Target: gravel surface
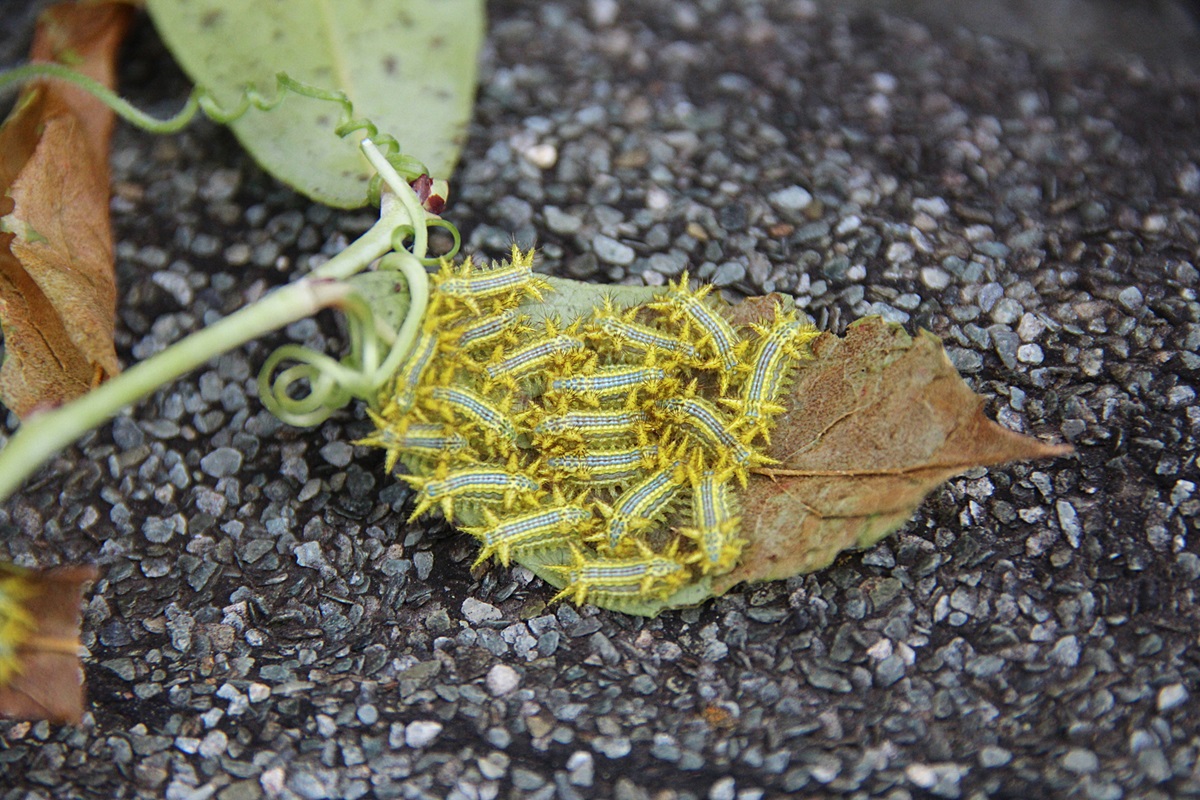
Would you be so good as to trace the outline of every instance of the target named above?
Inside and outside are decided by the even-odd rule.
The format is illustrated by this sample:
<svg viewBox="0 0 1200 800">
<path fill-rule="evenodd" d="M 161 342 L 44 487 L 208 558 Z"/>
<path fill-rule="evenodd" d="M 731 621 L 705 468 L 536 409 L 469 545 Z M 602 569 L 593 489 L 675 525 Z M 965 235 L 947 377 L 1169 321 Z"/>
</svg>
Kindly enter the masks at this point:
<svg viewBox="0 0 1200 800">
<path fill-rule="evenodd" d="M 381 453 L 347 445 L 368 428 L 358 410 L 306 432 L 280 425 L 255 400 L 254 375 L 271 349 L 290 340 L 337 351 L 344 337 L 332 315 L 296 324 L 173 385 L 66 453 L 0 510 L 0 556 L 24 564 L 96 562 L 104 574 L 87 600 L 83 631 L 91 707 L 80 729 L 0 723 L 0 798 L 538 798 L 989 797 L 1169 798 L 1200 795 L 1197 511 L 1200 356 L 1200 277 L 1200 77 L 1183 67 L 1044 59 L 1018 46 L 874 12 L 854 15 L 799 2 L 496 2 L 477 115 L 447 210 L 473 248 L 503 256 L 512 240 L 539 243 L 545 271 L 578 279 L 659 285 L 688 266 L 735 297 L 775 290 L 791 294 L 820 322 L 835 327 L 867 313 L 932 330 L 1003 425 L 1077 446 L 1076 457 L 970 473 L 937 490 L 904 531 L 815 575 L 736 590 L 714 603 L 647 621 L 586 607 L 544 606 L 553 592 L 522 568 L 471 574 L 472 542 L 437 523 L 405 525 L 408 490 L 383 474 Z M 129 364 L 257 297 L 367 229 L 372 216 L 315 207 L 260 173 L 221 129 L 201 123 L 178 137 L 155 138 L 122 129 L 113 154 L 120 282 L 119 354 Z M 186 89 L 144 24 L 131 43 L 124 91 L 141 104 L 165 113 Z"/>
</svg>

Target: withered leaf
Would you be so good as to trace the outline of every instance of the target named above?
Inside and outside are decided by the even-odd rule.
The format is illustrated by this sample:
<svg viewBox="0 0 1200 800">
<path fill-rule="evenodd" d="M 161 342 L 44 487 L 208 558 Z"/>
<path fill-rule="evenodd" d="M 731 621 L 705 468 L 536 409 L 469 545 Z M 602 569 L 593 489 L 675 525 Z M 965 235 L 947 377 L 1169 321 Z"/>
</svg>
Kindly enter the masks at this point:
<svg viewBox="0 0 1200 800">
<path fill-rule="evenodd" d="M 80 395 L 120 370 L 112 341 L 116 296 L 109 209 L 108 149 L 114 117 L 98 100 L 61 82 L 33 83 L 21 96 L 0 131 L 0 245 L 0 320 L 4 332 L 5 360 L 0 370 L 0 400 L 21 417 Z M 133 8 L 123 3 L 67 4 L 54 5 L 41 16 L 30 60 L 61 62 L 109 86 L 113 85 L 116 52 L 131 18 Z"/>
<path fill-rule="evenodd" d="M 976 466 L 1065 455 L 1071 447 L 1046 444 L 1002 427 L 983 416 L 983 399 L 971 391 L 946 357 L 940 341 L 926 330 L 910 337 L 901 327 L 870 316 L 851 325 L 843 339 L 827 333 L 813 343 L 814 360 L 800 364 L 786 413 L 779 418 L 768 454 L 782 463 L 753 478 L 742 497 L 742 535 L 750 541 L 736 570 L 713 581 L 716 595 L 740 582 L 776 580 L 826 567 L 842 549 L 869 547 L 904 524 L 927 494 L 948 478 Z M 744 318 L 763 312 L 762 301 L 747 301 L 737 312 Z"/>
<path fill-rule="evenodd" d="M 79 566 L 27 572 L 19 578 L 31 593 L 21 604 L 34 623 L 29 637 L 18 649 L 18 671 L 6 685 L 0 685 L 0 718 L 47 720 L 58 723 L 78 724 L 82 717 L 84 701 L 84 678 L 79 656 L 80 605 L 83 585 L 96 579 L 95 567 Z"/>
</svg>

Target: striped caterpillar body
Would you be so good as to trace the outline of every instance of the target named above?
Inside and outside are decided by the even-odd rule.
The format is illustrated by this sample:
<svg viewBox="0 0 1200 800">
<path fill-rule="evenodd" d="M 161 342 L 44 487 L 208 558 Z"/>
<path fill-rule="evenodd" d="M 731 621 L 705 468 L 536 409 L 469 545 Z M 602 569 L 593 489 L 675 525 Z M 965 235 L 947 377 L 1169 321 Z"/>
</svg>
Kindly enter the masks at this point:
<svg viewBox="0 0 1200 800">
<path fill-rule="evenodd" d="M 682 586 L 687 580 L 686 567 L 672 554 L 656 555 L 642 545 L 642 554 L 635 558 L 608 558 L 587 556 L 578 548 L 574 548 L 574 560 L 573 564 L 552 568 L 566 578 L 566 586 L 550 602 L 569 597 L 579 604 L 600 598 L 607 598 L 620 602 L 635 602 L 666 597 Z"/>
<path fill-rule="evenodd" d="M 539 371 L 544 372 L 548 365 L 560 365 L 568 360 L 570 354 L 581 355 L 585 348 L 584 341 L 567 334 L 561 334 L 538 341 L 520 348 L 506 357 L 486 365 L 485 370 L 491 380 L 501 380 L 514 387 L 517 381 Z"/>
<path fill-rule="evenodd" d="M 638 411 L 610 410 L 599 410 L 595 411 L 573 411 L 560 414 L 545 416 L 533 428 L 534 437 L 544 437 L 548 436 L 565 437 L 581 441 L 604 440 L 619 438 L 638 438 L 639 429 L 648 419 L 646 413 Z"/>
<path fill-rule="evenodd" d="M 688 275 L 685 271 L 677 284 L 670 284 L 664 297 L 648 305 L 669 315 L 671 322 L 683 322 L 692 324 L 702 333 L 701 344 L 713 352 L 714 362 L 706 366 L 720 370 L 718 376 L 722 394 L 727 390 L 729 381 L 738 370 L 747 343 L 739 338 L 731 325 L 721 314 L 706 303 L 706 297 L 712 289 L 711 284 L 693 292 L 687 288 Z"/>
<path fill-rule="evenodd" d="M 597 506 L 607 518 L 604 532 L 598 538 L 609 551 L 615 551 L 629 536 L 652 526 L 654 521 L 663 514 L 682 487 L 682 463 L 675 459 L 628 489 L 616 499 L 611 507 L 596 500 Z"/>
<path fill-rule="evenodd" d="M 453 519 L 453 504 L 455 500 L 499 502 L 507 509 L 512 508 L 518 498 L 531 498 L 541 489 L 540 484 L 524 474 L 488 467 L 471 467 L 444 474 L 438 478 L 424 478 L 416 476 L 401 476 L 418 491 L 418 505 L 410 517 L 410 521 L 434 505 L 439 504 L 447 521 Z"/>
<path fill-rule="evenodd" d="M 395 378 L 393 395 L 389 405 L 393 407 L 389 414 L 405 414 L 413 407 L 418 389 L 425 373 L 435 356 L 439 342 L 436 334 L 423 330 L 418 336 L 407 358 Z"/>
<path fill-rule="evenodd" d="M 385 469 L 389 473 L 393 470 L 398 459 L 403 455 L 432 459 L 439 459 L 464 453 L 468 447 L 468 440 L 457 432 L 449 430 L 445 425 L 433 423 L 411 423 L 400 430 L 385 424 L 385 420 L 372 412 L 369 412 L 378 430 L 372 435 L 354 443 L 379 447 L 387 450 Z"/>
<path fill-rule="evenodd" d="M 736 515 L 730 489 L 730 473 L 720 474 L 710 469 L 697 471 L 693 469 L 691 477 L 693 526 L 680 529 L 682 535 L 695 541 L 698 551 L 689 561 L 696 564 L 703 574 L 722 574 L 734 569 L 746 541 L 738 537 L 740 518 Z"/>
<path fill-rule="evenodd" d="M 484 270 L 475 270 L 468 257 L 460 270 L 455 271 L 448 261 L 443 261 L 442 270 L 437 277 L 436 286 L 439 299 L 460 301 L 477 317 L 481 312 L 479 302 L 491 299 L 501 306 L 514 304 L 525 298 L 543 300 L 542 293 L 550 288 L 547 282 L 532 272 L 533 250 L 523 253 L 514 243 L 509 263 Z"/>
<path fill-rule="evenodd" d="M 577 394 L 590 404 L 598 406 L 605 400 L 623 396 L 638 388 L 651 387 L 665 379 L 667 373 L 662 368 L 629 366 L 619 365 L 598 368 L 593 374 L 575 375 L 551 380 L 546 390 L 547 395 L 564 394 Z"/>
<path fill-rule="evenodd" d="M 605 450 L 547 457 L 544 462 L 547 468 L 563 473 L 575 479 L 597 486 L 604 486 L 629 480 L 637 476 L 652 465 L 659 449 L 656 445 L 615 450 Z"/>
<path fill-rule="evenodd" d="M 655 353 L 677 357 L 688 363 L 698 362 L 699 354 L 695 345 L 652 327 L 632 321 L 637 312 L 622 314 L 616 311 L 610 297 L 606 298 L 604 307 L 594 313 L 589 326 L 590 336 L 619 351 L 637 356 L 647 356 Z"/>
<path fill-rule="evenodd" d="M 510 442 L 516 437 L 516 430 L 511 420 L 502 408 L 498 408 L 482 396 L 470 390 L 453 387 L 433 387 L 429 393 L 432 399 L 441 403 L 452 412 L 452 416 L 459 416 L 478 426 L 490 435 L 503 442 Z"/>
<path fill-rule="evenodd" d="M 709 402 L 700 398 L 673 398 L 659 401 L 655 404 L 690 429 L 699 442 L 710 449 L 716 456 L 729 458 L 738 468 L 734 473 L 741 485 L 745 488 L 747 471 L 753 467 L 776 462 L 745 444 L 732 432 L 724 420 L 720 411 Z"/>
<path fill-rule="evenodd" d="M 483 510 L 488 525 L 463 529 L 480 540 L 482 547 L 473 567 L 481 565 L 494 555 L 503 566 L 509 566 L 513 554 L 551 548 L 568 546 L 575 528 L 594 517 L 592 512 L 579 506 L 563 505 L 501 520 L 489 510 Z"/>
<path fill-rule="evenodd" d="M 777 306 L 775 323 L 767 328 L 758 328 L 762 338 L 752 357 L 750 376 L 743 382 L 739 400 L 722 400 L 722 403 L 736 411 L 739 416 L 739 424 L 751 430 L 751 437 L 760 433 L 769 441 L 768 429 L 770 418 L 786 410 L 778 401 L 790 378 L 793 362 L 802 357 L 802 346 L 820 334 L 816 328 L 792 315 L 783 316 Z"/>
<path fill-rule="evenodd" d="M 502 338 L 510 344 L 519 342 L 519 335 L 529 329 L 523 327 L 524 317 L 514 308 L 504 310 L 493 316 L 483 318 L 465 326 L 459 330 L 456 342 L 458 348 L 466 350 L 479 347 Z"/>
</svg>

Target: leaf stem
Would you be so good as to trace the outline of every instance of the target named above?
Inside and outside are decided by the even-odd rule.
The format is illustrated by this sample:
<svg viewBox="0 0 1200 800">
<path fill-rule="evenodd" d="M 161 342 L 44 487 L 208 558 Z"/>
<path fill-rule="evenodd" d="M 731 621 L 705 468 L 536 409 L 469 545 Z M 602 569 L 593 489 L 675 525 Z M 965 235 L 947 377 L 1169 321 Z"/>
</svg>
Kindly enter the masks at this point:
<svg viewBox="0 0 1200 800">
<path fill-rule="evenodd" d="M 341 305 L 353 290 L 350 285 L 332 280 L 307 277 L 281 288 L 258 301 L 185 338 L 152 357 L 137 364 L 83 396 L 58 408 L 34 415 L 24 422 L 0 453 L 0 501 L 7 499 L 29 475 L 57 453 L 88 431 L 113 417 L 123 408 L 144 398 L 163 385 L 184 375 L 215 357 L 271 331 L 311 315 L 324 308 Z"/>
</svg>

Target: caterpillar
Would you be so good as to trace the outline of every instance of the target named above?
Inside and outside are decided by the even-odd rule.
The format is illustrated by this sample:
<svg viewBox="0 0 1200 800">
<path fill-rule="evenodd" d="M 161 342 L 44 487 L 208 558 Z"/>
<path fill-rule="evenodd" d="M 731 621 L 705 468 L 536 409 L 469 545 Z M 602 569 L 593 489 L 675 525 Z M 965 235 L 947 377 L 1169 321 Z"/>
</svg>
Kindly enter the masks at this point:
<svg viewBox="0 0 1200 800">
<path fill-rule="evenodd" d="M 392 396 L 384 409 L 384 416 L 391 418 L 402 416 L 410 411 L 413 406 L 423 375 L 433 360 L 439 341 L 437 335 L 428 331 L 421 331 L 409 355 L 396 377 Z"/>
<path fill-rule="evenodd" d="M 739 337 L 725 317 L 706 303 L 705 299 L 713 287 L 709 284 L 693 292 L 687 288 L 688 275 L 685 271 L 677 284 L 670 284 L 664 297 L 648 305 L 668 314 L 671 322 L 675 323 L 682 319 L 695 325 L 703 334 L 702 343 L 707 345 L 713 352 L 715 363 L 709 365 L 720 369 L 719 379 L 722 393 L 727 390 L 730 377 L 737 371 L 747 343 Z"/>
<path fill-rule="evenodd" d="M 468 441 L 456 431 L 450 431 L 445 425 L 434 423 L 411 423 L 399 430 L 381 417 L 368 410 L 369 415 L 378 428 L 371 436 L 356 441 L 355 444 L 379 447 L 387 450 L 385 469 L 390 474 L 401 454 L 425 458 L 440 458 L 446 455 L 460 455 L 468 448 Z"/>
<path fill-rule="evenodd" d="M 820 334 L 813 325 L 799 319 L 793 314 L 781 318 L 776 306 L 776 323 L 768 328 L 758 328 L 762 337 L 753 357 L 750 377 L 744 382 L 739 400 L 723 399 L 722 403 L 736 411 L 740 417 L 739 424 L 744 424 L 752 431 L 751 437 L 761 432 L 769 443 L 768 426 L 771 417 L 786 410 L 777 401 L 789 379 L 792 366 L 791 360 L 801 358 L 800 347 Z"/>
<path fill-rule="evenodd" d="M 677 356 L 689 363 L 698 362 L 698 352 L 695 345 L 652 327 L 631 321 L 635 312 L 622 316 L 616 310 L 610 297 L 606 297 L 604 307 L 594 313 L 592 321 L 594 329 L 591 335 L 609 347 L 628 350 L 635 354 L 649 354 L 657 351 L 663 353 Z"/>
<path fill-rule="evenodd" d="M 544 340 L 534 342 L 519 349 L 497 363 L 487 364 L 485 371 L 491 380 L 503 380 L 513 386 L 520 379 L 545 368 L 547 364 L 561 360 L 570 354 L 582 352 L 585 347 L 584 342 L 568 334 L 560 334 Z"/>
<path fill-rule="evenodd" d="M 637 436 L 640 428 L 648 418 L 646 413 L 638 411 L 610 410 L 599 410 L 595 411 L 575 411 L 546 416 L 532 429 L 535 436 L 562 436 L 579 439 L 605 439 Z"/>
<path fill-rule="evenodd" d="M 458 500 L 483 500 L 502 503 L 506 509 L 512 508 L 518 498 L 530 498 L 541 489 L 540 484 L 526 475 L 507 470 L 490 467 L 470 467 L 450 472 L 441 469 L 442 477 L 430 478 L 409 475 L 400 476 L 418 491 L 418 505 L 409 518 L 410 522 L 435 504 L 439 504 L 446 520 L 453 520 L 453 501 Z"/>
<path fill-rule="evenodd" d="M 735 566 L 746 541 L 737 537 L 741 521 L 734 509 L 734 501 L 729 490 L 730 470 L 720 474 L 711 469 L 701 470 L 692 469 L 691 475 L 693 527 L 680 528 L 680 534 L 695 541 L 699 550 L 687 563 L 697 563 L 701 572 L 721 574 L 728 572 Z"/>
<path fill-rule="evenodd" d="M 445 404 L 443 412 L 447 409 L 477 425 L 502 441 L 510 442 L 516 437 L 516 429 L 506 413 L 478 394 L 468 389 L 445 386 L 440 386 L 429 389 L 430 398 Z"/>
<path fill-rule="evenodd" d="M 655 405 L 689 427 L 697 434 L 696 438 L 718 456 L 731 459 L 739 468 L 735 474 L 744 489 L 746 485 L 746 471 L 755 466 L 777 462 L 746 445 L 734 435 L 722 419 L 720 411 L 709 402 L 697 397 L 684 398 L 672 398 L 656 401 Z"/>
<path fill-rule="evenodd" d="M 547 548 L 565 546 L 577 533 L 571 528 L 593 518 L 592 512 L 577 505 L 563 505 L 501 520 L 489 510 L 483 509 L 487 525 L 463 529 L 481 541 L 482 548 L 472 568 L 477 567 L 495 555 L 503 566 L 509 566 L 513 554 Z"/>
<path fill-rule="evenodd" d="M 661 368 L 619 365 L 600 368 L 591 374 L 552 379 L 547 389 L 547 394 L 564 393 L 578 394 L 594 405 L 598 405 L 605 399 L 622 396 L 637 388 L 654 385 L 664 380 L 667 372 Z"/>
<path fill-rule="evenodd" d="M 492 316 L 486 317 L 462 328 L 456 341 L 457 347 L 464 350 L 477 347 L 503 337 L 515 342 L 521 330 L 524 318 L 517 309 L 511 308 L 502 311 Z"/>
<path fill-rule="evenodd" d="M 615 551 L 619 544 L 631 534 L 650 526 L 655 518 L 665 511 L 682 486 L 681 461 L 674 460 L 631 487 L 618 497 L 611 507 L 599 501 L 595 502 L 607 519 L 601 539 L 610 551 Z"/>
<path fill-rule="evenodd" d="M 648 599 L 667 597 L 685 583 L 688 576 L 685 566 L 670 554 L 656 555 L 643 545 L 639 545 L 641 556 L 629 558 L 588 557 L 580 549 L 573 547 L 573 564 L 550 568 L 566 577 L 566 585 L 550 602 L 569 597 L 581 605 L 589 599 L 604 597 L 615 601 L 635 602 Z"/>
<path fill-rule="evenodd" d="M 606 485 L 630 479 L 642 473 L 658 454 L 658 445 L 616 450 L 607 450 L 549 457 L 544 460 L 547 468 L 567 473 L 576 479 L 595 485 Z"/>
<path fill-rule="evenodd" d="M 509 263 L 484 270 L 475 269 L 468 256 L 459 272 L 453 270 L 450 262 L 443 260 L 437 283 L 437 293 L 440 298 L 453 298 L 463 303 L 476 315 L 480 314 L 479 302 L 486 299 L 497 299 L 502 304 L 517 302 L 522 295 L 540 301 L 544 298 L 541 292 L 550 290 L 549 283 L 532 272 L 534 250 L 530 250 L 523 254 L 514 243 Z"/>
</svg>

